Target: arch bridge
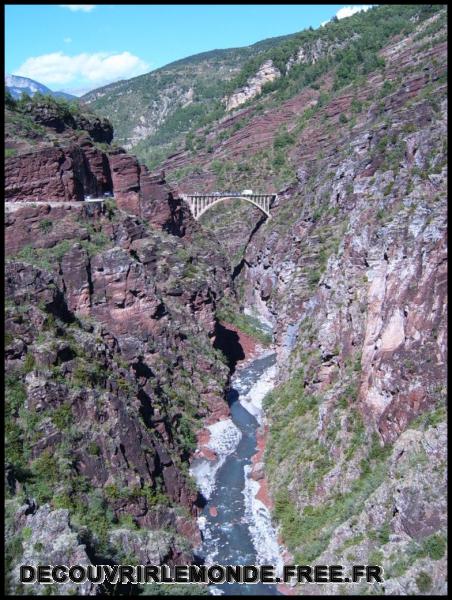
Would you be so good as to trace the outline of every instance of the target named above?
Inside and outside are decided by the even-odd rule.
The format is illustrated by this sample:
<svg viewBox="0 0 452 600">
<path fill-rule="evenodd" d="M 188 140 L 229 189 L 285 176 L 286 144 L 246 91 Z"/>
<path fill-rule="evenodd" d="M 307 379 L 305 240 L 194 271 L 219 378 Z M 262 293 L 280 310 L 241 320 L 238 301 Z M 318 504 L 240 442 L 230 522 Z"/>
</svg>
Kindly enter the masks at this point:
<svg viewBox="0 0 452 600">
<path fill-rule="evenodd" d="M 197 220 L 210 208 L 220 202 L 230 199 L 241 199 L 249 202 L 260 209 L 269 218 L 271 218 L 270 209 L 277 195 L 275 194 L 254 194 L 249 192 L 245 193 L 227 192 L 216 192 L 208 194 L 182 194 L 182 199 L 187 203 L 194 218 Z"/>
</svg>

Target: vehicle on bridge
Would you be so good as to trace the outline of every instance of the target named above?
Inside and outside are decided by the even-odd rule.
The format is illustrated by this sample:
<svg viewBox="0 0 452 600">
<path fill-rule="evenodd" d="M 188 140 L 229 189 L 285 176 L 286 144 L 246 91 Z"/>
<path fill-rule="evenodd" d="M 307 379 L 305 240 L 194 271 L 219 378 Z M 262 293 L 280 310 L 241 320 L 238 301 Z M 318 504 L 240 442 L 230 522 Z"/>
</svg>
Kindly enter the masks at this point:
<svg viewBox="0 0 452 600">
<path fill-rule="evenodd" d="M 253 191 L 248 189 L 242 191 L 242 195 L 253 195 Z"/>
</svg>

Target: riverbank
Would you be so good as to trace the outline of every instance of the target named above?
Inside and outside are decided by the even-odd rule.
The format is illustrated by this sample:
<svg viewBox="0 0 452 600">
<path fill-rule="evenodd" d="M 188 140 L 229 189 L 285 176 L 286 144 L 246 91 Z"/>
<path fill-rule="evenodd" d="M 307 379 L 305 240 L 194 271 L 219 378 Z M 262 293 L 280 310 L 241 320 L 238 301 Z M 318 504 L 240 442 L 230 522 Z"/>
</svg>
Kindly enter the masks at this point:
<svg viewBox="0 0 452 600">
<path fill-rule="evenodd" d="M 268 424 L 265 423 L 259 427 L 256 435 L 257 447 L 257 451 L 252 458 L 252 467 L 250 472 L 250 476 L 258 485 L 256 499 L 266 506 L 271 515 L 274 508 L 274 503 L 270 493 L 268 481 L 265 476 L 265 468 L 264 457 L 269 431 Z M 277 540 L 280 548 L 283 564 L 294 564 L 294 558 L 287 549 L 283 545 L 283 541 L 278 534 Z M 284 595 L 297 595 L 295 588 L 283 583 L 278 583 L 277 588 L 278 592 Z"/>
<path fill-rule="evenodd" d="M 215 439 L 212 439 L 213 432 L 211 426 L 221 421 L 228 421 L 229 428 L 232 428 L 229 423 L 230 411 L 228 405 L 224 402 L 224 410 L 217 411 L 208 416 L 205 422 L 205 426 L 197 432 L 196 436 L 197 440 L 196 449 L 191 462 L 203 459 L 214 462 L 220 459 L 214 448 L 217 446 Z M 238 336 L 238 343 L 243 350 L 244 357 L 236 363 L 235 370 L 243 368 L 257 358 L 272 352 L 270 350 L 254 338 L 242 331 L 236 326 L 222 320 L 221 325 L 230 331 L 232 331 Z"/>
</svg>

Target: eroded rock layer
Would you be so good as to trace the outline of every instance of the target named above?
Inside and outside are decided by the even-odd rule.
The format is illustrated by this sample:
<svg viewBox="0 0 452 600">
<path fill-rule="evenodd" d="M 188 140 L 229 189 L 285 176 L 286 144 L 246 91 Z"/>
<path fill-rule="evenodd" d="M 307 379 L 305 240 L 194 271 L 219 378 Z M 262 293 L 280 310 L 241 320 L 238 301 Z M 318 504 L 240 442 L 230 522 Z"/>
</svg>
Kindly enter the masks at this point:
<svg viewBox="0 0 452 600">
<path fill-rule="evenodd" d="M 60 147 L 33 138 L 15 145 L 20 155 L 7 158 L 6 268 L 7 466 L 7 558 L 11 573 L 24 559 L 39 561 L 57 539 L 60 562 L 114 560 L 185 562 L 194 560 L 191 549 L 200 537 L 194 522 L 200 501 L 187 470 L 203 426 L 229 414 L 222 395 L 228 380 L 226 323 L 243 328 L 246 322 L 230 308 L 237 301 L 272 325 L 277 355 L 277 387 L 265 398 L 267 447 L 259 474 L 268 478 L 269 502 L 290 562 L 297 564 L 376 564 L 384 567 L 384 584 L 304 585 L 291 591 L 312 595 L 328 593 L 446 594 L 446 583 L 447 145 L 446 10 L 429 6 L 411 10 L 407 25 L 388 13 L 394 31 L 371 57 L 365 47 L 359 78 L 351 81 L 336 60 L 347 57 L 367 31 L 354 31 L 343 44 L 326 40 L 333 23 L 321 39 L 294 50 L 278 76 L 245 98 L 246 106 L 196 132 L 206 145 L 181 148 L 163 163 L 167 176 L 183 192 L 246 189 L 279 193 L 269 219 L 240 201 L 217 205 L 197 223 L 162 175 L 152 175 L 136 158 L 86 136 L 70 136 L 70 118 L 61 128 L 40 108 L 39 123 L 65 137 Z M 80 202 L 85 196 L 113 192 L 114 202 Z M 297 87 L 283 80 L 313 67 Z M 375 18 L 400 8 L 376 7 Z M 73 588 L 69 591 L 88 594 L 105 590 Z M 46 536 L 43 532 L 52 520 L 56 526 Z M 229 355 L 231 368 L 242 355 Z"/>
</svg>

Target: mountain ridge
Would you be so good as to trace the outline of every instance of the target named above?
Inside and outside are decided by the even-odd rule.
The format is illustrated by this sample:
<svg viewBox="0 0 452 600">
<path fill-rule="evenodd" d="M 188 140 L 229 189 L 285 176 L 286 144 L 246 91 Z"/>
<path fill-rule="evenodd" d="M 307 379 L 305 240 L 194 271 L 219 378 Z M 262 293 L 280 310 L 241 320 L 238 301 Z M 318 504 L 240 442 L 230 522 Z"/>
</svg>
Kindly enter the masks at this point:
<svg viewBox="0 0 452 600">
<path fill-rule="evenodd" d="M 436 12 L 439 8 L 416 5 L 392 6 L 383 5 L 353 15 L 339 21 L 332 21 L 317 29 L 308 29 L 285 36 L 270 38 L 242 48 L 207 52 L 182 59 L 144 75 L 105 86 L 84 96 L 81 100 L 112 122 L 118 143 L 133 151 L 150 167 L 159 165 L 168 156 L 180 150 L 187 136 L 196 137 L 196 131 L 234 113 L 228 107 L 228 98 L 246 88 L 238 103 L 233 101 L 229 107 L 245 108 L 247 98 L 265 101 L 263 96 L 270 98 L 275 90 L 279 90 L 275 97 L 292 97 L 303 87 L 309 87 L 327 69 L 335 68 L 343 86 L 347 82 L 352 71 L 372 70 L 378 66 L 377 52 L 389 38 L 414 28 L 416 19 L 424 20 Z M 256 86 L 252 81 L 265 61 L 269 61 L 274 75 L 261 77 L 261 83 Z"/>
<path fill-rule="evenodd" d="M 21 76 L 6 74 L 5 77 L 5 87 L 15 99 L 19 99 L 23 92 L 32 97 L 37 92 L 41 93 L 45 95 L 50 95 L 57 98 L 62 98 L 70 100 L 76 99 L 77 97 L 68 93 L 60 91 L 53 91 L 49 88 L 33 79 Z"/>
</svg>

